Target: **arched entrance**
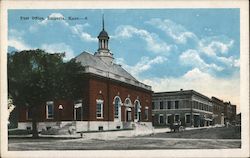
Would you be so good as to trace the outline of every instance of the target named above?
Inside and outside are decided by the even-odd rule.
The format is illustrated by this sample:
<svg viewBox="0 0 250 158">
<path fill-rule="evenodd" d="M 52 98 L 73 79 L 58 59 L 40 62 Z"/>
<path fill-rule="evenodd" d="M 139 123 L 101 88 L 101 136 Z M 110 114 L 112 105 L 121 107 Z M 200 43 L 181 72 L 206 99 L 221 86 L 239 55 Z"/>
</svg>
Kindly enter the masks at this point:
<svg viewBox="0 0 250 158">
<path fill-rule="evenodd" d="M 125 122 L 131 122 L 132 120 L 132 109 L 131 111 L 132 105 L 131 100 L 128 98 L 126 98 L 124 103 L 125 109 Z"/>
</svg>

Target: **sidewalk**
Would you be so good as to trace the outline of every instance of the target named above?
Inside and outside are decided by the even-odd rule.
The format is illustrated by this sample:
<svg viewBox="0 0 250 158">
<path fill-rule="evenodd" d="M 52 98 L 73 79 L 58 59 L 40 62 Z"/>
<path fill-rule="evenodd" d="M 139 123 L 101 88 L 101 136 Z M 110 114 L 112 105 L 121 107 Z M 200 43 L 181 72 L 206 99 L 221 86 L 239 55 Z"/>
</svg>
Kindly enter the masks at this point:
<svg viewBox="0 0 250 158">
<path fill-rule="evenodd" d="M 64 139 L 80 139 L 78 138 L 87 139 L 100 139 L 107 140 L 121 138 L 140 136 L 145 135 L 149 135 L 153 134 L 170 132 L 171 131 L 169 127 L 168 129 L 167 127 L 165 128 L 155 128 L 151 131 L 132 130 L 111 131 L 99 132 L 81 133 L 83 134 L 77 133 L 70 135 L 45 135 L 39 134 L 39 137 L 42 138 Z M 32 138 L 32 134 L 28 134 L 30 135 L 10 135 L 7 137 L 12 138 Z M 207 127 L 200 127 L 196 128 L 190 127 L 184 129 L 186 130 L 196 130 L 208 128 L 216 128 L 216 126 L 211 126 Z"/>
<path fill-rule="evenodd" d="M 43 135 L 39 134 L 39 140 L 40 138 L 44 139 L 46 138 L 61 139 L 76 139 L 81 138 L 80 134 L 68 135 Z M 30 135 L 8 135 L 8 138 L 12 139 L 13 138 L 32 138 L 32 134 L 28 134 Z"/>
</svg>

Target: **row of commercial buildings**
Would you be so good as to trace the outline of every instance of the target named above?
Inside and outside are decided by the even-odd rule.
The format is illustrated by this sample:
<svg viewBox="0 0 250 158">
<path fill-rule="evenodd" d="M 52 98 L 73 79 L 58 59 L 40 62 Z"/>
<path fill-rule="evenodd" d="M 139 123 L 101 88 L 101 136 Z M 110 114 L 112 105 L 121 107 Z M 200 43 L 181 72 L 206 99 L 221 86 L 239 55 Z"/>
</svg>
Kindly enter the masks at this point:
<svg viewBox="0 0 250 158">
<path fill-rule="evenodd" d="M 222 100 L 215 97 L 210 98 L 200 93 L 193 90 L 181 90 L 180 91 L 162 92 L 154 93 L 152 99 L 152 118 L 154 126 L 168 126 L 174 123 L 178 122 L 187 127 L 200 127 L 214 125 L 223 125 L 227 123 L 234 123 L 236 116 L 236 105 L 233 105 L 229 102 L 225 102 Z"/>
<path fill-rule="evenodd" d="M 88 131 L 116 130 L 125 129 L 131 129 L 141 125 L 152 128 L 152 122 L 154 126 L 161 125 L 169 125 L 177 121 L 180 121 L 187 126 L 192 126 L 196 127 L 203 126 L 208 126 L 214 124 L 224 124 L 225 121 L 233 121 L 236 114 L 236 106 L 213 97 L 211 99 L 193 90 L 183 90 L 172 92 L 153 93 L 150 86 L 140 82 L 119 65 L 113 62 L 114 58 L 109 48 L 109 37 L 104 27 L 104 18 L 102 29 L 98 36 L 99 46 L 96 53 L 83 52 L 74 59 L 84 67 L 84 87 L 78 87 L 83 89 L 82 97 L 75 101 L 69 100 L 50 100 L 42 105 L 36 105 L 38 113 L 36 117 L 38 129 L 40 131 L 47 131 L 51 129 L 74 129 L 79 132 Z M 32 110 L 27 107 L 19 108 L 18 128 L 23 129 L 32 129 Z"/>
</svg>

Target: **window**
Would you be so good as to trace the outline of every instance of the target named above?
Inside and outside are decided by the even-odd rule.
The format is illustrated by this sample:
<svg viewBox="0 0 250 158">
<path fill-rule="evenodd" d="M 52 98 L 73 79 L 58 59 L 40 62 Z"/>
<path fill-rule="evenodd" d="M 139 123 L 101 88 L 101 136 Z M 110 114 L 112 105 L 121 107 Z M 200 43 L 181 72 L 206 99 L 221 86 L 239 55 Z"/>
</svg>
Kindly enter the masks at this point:
<svg viewBox="0 0 250 158">
<path fill-rule="evenodd" d="M 191 122 L 191 118 L 190 114 L 187 114 L 186 117 L 186 123 L 190 123 Z"/>
<path fill-rule="evenodd" d="M 202 103 L 199 103 L 201 107 L 201 110 L 204 110 L 204 107 Z"/>
<path fill-rule="evenodd" d="M 163 109 L 163 101 L 160 101 L 160 109 Z"/>
<path fill-rule="evenodd" d="M 179 101 L 175 101 L 175 109 L 179 109 Z"/>
<path fill-rule="evenodd" d="M 171 115 L 167 115 L 167 123 L 170 124 L 171 122 Z"/>
<path fill-rule="evenodd" d="M 152 109 L 155 109 L 155 104 L 156 103 L 152 102 Z"/>
<path fill-rule="evenodd" d="M 76 100 L 74 103 L 74 120 L 82 120 L 83 118 L 83 107 L 82 100 Z M 57 107 L 60 108 L 61 108 L 59 115 L 59 116 L 61 120 L 61 116 L 60 116 L 62 112 L 63 108 L 62 104 L 61 107 Z"/>
<path fill-rule="evenodd" d="M 50 101 L 46 102 L 46 113 L 47 119 L 53 119 L 54 117 L 54 102 L 53 101 Z"/>
<path fill-rule="evenodd" d="M 98 130 L 101 131 L 103 131 L 103 126 L 98 126 Z"/>
<path fill-rule="evenodd" d="M 119 97 L 115 97 L 114 104 L 114 118 L 115 118 L 119 119 L 120 117 L 120 111 L 121 101 Z"/>
<path fill-rule="evenodd" d="M 135 103 L 135 120 L 141 120 L 141 117 L 140 119 L 141 115 L 140 104 L 138 100 L 136 100 Z"/>
<path fill-rule="evenodd" d="M 27 118 L 26 116 L 27 120 L 31 120 L 32 118 L 32 109 L 30 108 L 28 108 L 27 111 L 26 115 L 27 113 Z"/>
<path fill-rule="evenodd" d="M 170 109 L 171 109 L 171 101 L 168 101 L 167 104 L 167 108 Z"/>
<path fill-rule="evenodd" d="M 103 100 L 99 99 L 95 101 L 97 102 L 96 106 L 96 117 L 99 118 L 103 118 Z"/>
<path fill-rule="evenodd" d="M 159 124 L 163 124 L 164 123 L 164 119 L 163 115 L 160 115 L 159 118 Z"/>
<path fill-rule="evenodd" d="M 144 116 L 145 116 L 145 120 L 148 120 L 148 107 L 145 107 L 145 111 Z"/>
<path fill-rule="evenodd" d="M 194 100 L 194 104 L 193 108 L 195 109 L 199 109 L 199 106 L 197 102 L 195 101 Z"/>
<path fill-rule="evenodd" d="M 176 114 L 175 117 L 175 122 L 179 121 L 180 118 L 178 114 Z"/>
</svg>

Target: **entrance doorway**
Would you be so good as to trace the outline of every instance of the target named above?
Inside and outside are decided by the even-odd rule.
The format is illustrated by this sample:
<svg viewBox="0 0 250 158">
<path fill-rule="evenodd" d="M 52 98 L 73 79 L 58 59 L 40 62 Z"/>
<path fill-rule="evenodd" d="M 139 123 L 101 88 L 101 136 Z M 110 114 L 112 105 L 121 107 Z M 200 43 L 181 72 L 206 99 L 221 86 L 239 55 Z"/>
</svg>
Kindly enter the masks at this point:
<svg viewBox="0 0 250 158">
<path fill-rule="evenodd" d="M 126 111 L 126 122 L 131 122 L 132 121 L 132 117 L 131 108 L 127 108 Z"/>
<path fill-rule="evenodd" d="M 200 116 L 198 115 L 194 115 L 194 127 L 199 127 L 200 125 Z"/>
</svg>

